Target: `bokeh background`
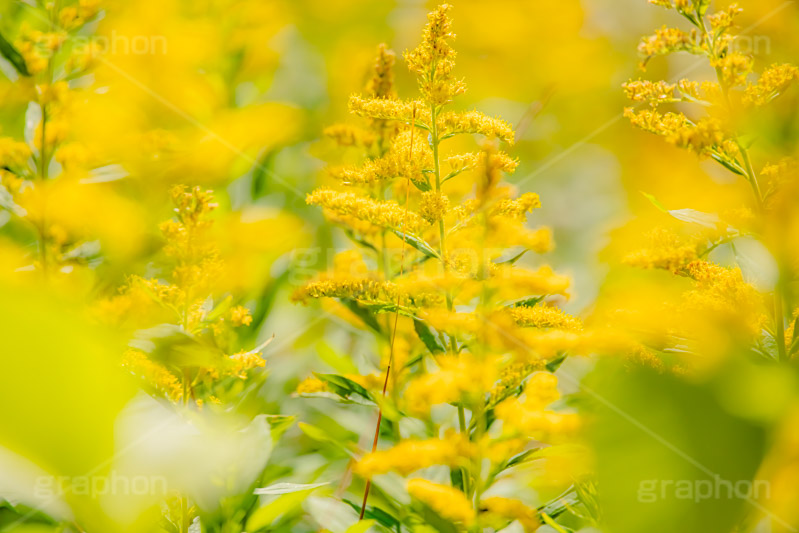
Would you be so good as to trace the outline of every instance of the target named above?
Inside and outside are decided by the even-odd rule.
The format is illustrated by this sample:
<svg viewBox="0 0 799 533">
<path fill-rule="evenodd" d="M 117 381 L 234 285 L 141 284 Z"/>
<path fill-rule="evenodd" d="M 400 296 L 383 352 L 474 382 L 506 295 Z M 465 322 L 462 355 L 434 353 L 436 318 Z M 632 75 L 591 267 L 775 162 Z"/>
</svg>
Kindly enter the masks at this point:
<svg viewBox="0 0 799 533">
<path fill-rule="evenodd" d="M 250 413 L 284 414 L 324 430 L 332 442 L 342 435 L 367 434 L 375 413 L 368 407 L 337 406 L 292 395 L 298 383 L 314 371 L 374 372 L 377 359 L 368 336 L 344 322 L 290 301 L 291 291 L 311 272 L 325 268 L 345 240 L 304 197 L 324 179 L 323 167 L 346 156 L 321 134 L 327 125 L 348 120 L 347 97 L 364 89 L 378 42 L 400 52 L 414 47 L 432 2 L 355 0 L 108 0 L 101 17 L 84 29 L 109 45 L 89 77 L 71 115 L 70 136 L 89 147 L 91 163 L 78 187 L 65 190 L 58 216 L 77 240 L 99 242 L 103 258 L 46 289 L 24 274 L 36 241 L 7 211 L 0 211 L 0 255 L 4 261 L 0 314 L 3 334 L 0 375 L 0 439 L 4 452 L 0 497 L 65 514 L 59 503 L 38 501 L 24 490 L 19 456 L 50 473 L 90 471 L 125 446 L 124 416 L 137 396 L 134 384 L 117 375 L 111 353 L 122 353 L 129 329 L 114 334 L 97 325 L 95 302 L 114 293 L 129 275 L 153 273 L 163 244 L 157 225 L 171 216 L 168 189 L 177 183 L 213 189 L 220 206 L 214 213 L 215 235 L 228 268 L 219 279 L 219 290 L 235 291 L 253 312 L 254 322 L 239 342 L 252 347 L 276 335 L 265 351 L 266 375 L 255 391 Z M 468 90 L 456 106 L 502 116 L 517 127 L 517 143 L 508 151 L 521 162 L 512 180 L 521 192 L 539 192 L 543 205 L 530 222 L 552 226 L 557 247 L 545 260 L 574 278 L 574 297 L 563 305 L 576 315 L 589 315 L 609 283 L 630 273 L 618 264 L 621 254 L 665 217 L 641 192 L 651 194 L 667 207 L 719 212 L 748 203 L 748 187 L 712 165 L 631 127 L 621 113 L 627 104 L 620 85 L 630 79 L 709 79 L 713 72 L 692 56 L 654 60 L 643 74 L 636 49 L 641 36 L 675 20 L 675 15 L 639 0 L 453 0 L 458 75 L 466 78 Z M 776 420 L 788 410 L 729 421 L 730 409 L 705 396 L 718 384 L 688 386 L 671 378 L 617 376 L 611 372 L 597 384 L 659 432 L 684 435 L 678 446 L 704 461 L 714 457 L 713 470 L 741 477 L 759 466 Z M 752 39 L 757 68 L 798 57 L 799 7 L 795 1 L 743 0 L 739 24 Z M 320 443 L 294 424 L 273 451 L 269 467 L 272 480 L 305 483 L 343 476 L 349 456 Z M 685 457 L 664 450 L 661 442 L 616 420 L 597 442 L 611 451 L 599 460 L 600 471 L 619 472 L 619 494 L 624 494 L 626 462 L 636 452 L 657 463 L 661 473 L 684 467 Z M 352 510 L 321 500 L 286 500 L 260 519 L 285 524 L 285 531 L 343 530 Z M 30 86 L 5 62 L 0 65 L 0 133 L 19 139 L 31 138 Z M 622 496 L 609 500 L 608 512 L 632 517 L 610 522 L 613 531 L 673 531 L 688 507 L 639 508 Z M 794 93 L 773 109 L 764 143 L 771 153 L 791 155 L 799 135 Z M 37 26 L 32 0 L 0 0 L 0 31 L 12 41 L 25 25 Z M 763 393 L 794 397 L 794 375 L 774 375 L 746 366 L 732 370 L 730 380 L 757 380 Z M 686 520 L 691 531 L 725 531 L 722 517 L 742 510 L 720 507 Z M 114 516 L 129 504 L 89 502 L 75 512 Z M 399 95 L 415 95 L 415 82 L 400 60 L 396 70 Z M 797 525 L 795 493 L 784 497 L 783 522 Z M 635 410 L 641 396 L 670 407 L 648 419 L 652 412 Z M 593 360 L 570 360 L 567 369 L 578 377 L 591 372 Z M 176 477 L 207 459 L 193 457 L 184 465 L 173 448 Z M 0 528 L 19 520 L 9 507 L 0 516 Z M 754 250 L 751 277 L 759 275 L 762 257 Z M 246 449 L 247 443 L 232 442 L 212 448 Z M 568 392 L 580 396 L 580 383 L 564 384 Z M 212 459 L 224 463 L 241 457 L 234 453 Z M 165 457 L 163 438 L 151 445 Z M 163 413 L 138 414 L 159 420 Z M 174 442 L 186 437 L 175 429 Z M 605 484 L 613 492 L 613 476 Z"/>
</svg>

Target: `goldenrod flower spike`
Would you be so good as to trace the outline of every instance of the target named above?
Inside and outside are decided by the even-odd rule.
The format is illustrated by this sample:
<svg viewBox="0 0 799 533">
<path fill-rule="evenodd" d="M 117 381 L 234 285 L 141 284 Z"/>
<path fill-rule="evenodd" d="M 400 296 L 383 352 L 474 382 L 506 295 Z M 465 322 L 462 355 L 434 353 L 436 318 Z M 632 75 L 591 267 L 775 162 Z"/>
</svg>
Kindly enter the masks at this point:
<svg viewBox="0 0 799 533">
<path fill-rule="evenodd" d="M 746 227 L 752 227 L 752 217 L 761 228 L 768 222 L 771 198 L 785 184 L 774 178 L 779 174 L 778 166 L 765 166 L 758 176 L 750 154 L 750 146 L 742 141 L 742 133 L 738 131 L 743 113 L 754 113 L 786 91 L 799 77 L 799 68 L 788 63 L 769 66 L 753 84 L 749 81 L 754 62 L 753 57 L 737 50 L 735 20 L 742 10 L 735 4 L 712 13 L 709 0 L 649 0 L 654 4 L 675 10 L 694 26 L 690 33 L 665 27 L 642 41 L 639 49 L 646 61 L 655 55 L 683 52 L 704 56 L 715 73 L 715 82 L 682 80 L 674 84 L 663 81 L 631 81 L 624 85 L 625 94 L 635 102 L 648 104 L 648 109 L 627 108 L 624 113 L 633 125 L 662 137 L 671 144 L 713 159 L 747 182 L 752 191 L 755 216 L 708 215 L 702 224 L 707 230 L 690 235 L 682 235 L 661 229 L 650 233 L 648 245 L 625 255 L 624 262 L 632 266 L 663 269 L 693 280 L 693 288 L 683 293 L 679 313 L 695 311 L 710 324 L 726 324 L 746 342 L 756 342 L 768 321 L 764 307 L 764 296 L 743 279 L 740 270 L 724 268 L 709 261 L 706 257 L 715 247 L 743 234 Z M 778 360 L 786 360 L 785 339 L 785 311 L 783 307 L 783 281 L 776 283 L 771 320 Z M 700 343 L 707 334 L 693 332 L 698 326 L 693 321 L 671 327 L 685 338 L 680 345 Z M 680 102 L 690 102 L 701 106 L 686 106 L 678 111 L 666 111 L 661 108 Z M 742 205 L 743 212 L 754 211 Z"/>
<path fill-rule="evenodd" d="M 451 22 L 448 15 L 451 6 L 444 4 L 428 15 L 429 22 L 425 28 L 421 44 L 415 49 L 404 54 L 409 70 L 417 75 L 420 91 L 424 100 L 430 104 L 439 107 L 450 103 L 454 97 L 465 92 L 465 85 L 463 81 L 454 78 L 452 72 L 454 65 L 455 52 L 449 42 L 455 37 L 451 30 Z"/>
<path fill-rule="evenodd" d="M 352 313 L 348 318 L 373 330 L 383 359 L 376 366 L 385 368 L 384 380 L 368 389 L 378 404 L 378 420 L 369 450 L 353 468 L 366 481 L 360 516 L 366 512 L 372 476 L 394 470 L 403 475 L 437 464 L 453 468 L 454 487 L 445 487 L 423 480 L 411 480 L 407 487 L 412 496 L 463 527 L 477 526 L 481 497 L 494 481 L 482 469 L 486 459 L 496 466 L 524 450 L 525 436 L 516 431 L 498 436 L 488 411 L 513 395 L 536 370 L 580 345 L 581 323 L 541 299 L 568 296 L 570 279 L 545 266 L 525 268 L 513 264 L 527 252 L 544 253 L 553 247 L 550 228 L 529 229 L 527 216 L 542 204 L 535 192 L 519 195 L 503 178 L 514 172 L 520 162 L 500 148 L 500 141 L 512 145 L 516 136 L 509 122 L 474 111 L 451 111 L 446 108 L 465 88 L 455 74 L 449 6 L 443 5 L 429 15 L 420 46 L 404 54 L 410 70 L 418 77 L 419 99 L 398 99 L 393 93 L 390 71 L 394 55 L 379 47 L 373 75 L 363 94 L 350 97 L 349 111 L 368 120 L 369 128 L 337 126 L 325 132 L 343 145 L 364 147 L 363 163 L 328 169 L 338 182 L 335 188 L 319 188 L 307 196 L 308 203 L 320 206 L 329 221 L 342 225 L 360 253 L 345 252 L 334 268 L 296 290 L 294 299 L 335 298 Z M 384 411 L 425 420 L 425 435 L 403 440 L 397 419 L 381 429 Z M 459 133 L 485 136 L 482 150 L 463 153 L 445 152 L 448 140 Z M 543 417 L 550 435 L 557 429 L 576 426 L 572 418 L 538 410 L 526 418 Z M 457 410 L 457 431 L 430 418 L 431 409 Z M 532 528 L 533 521 L 512 505 L 493 505 L 506 518 L 512 515 Z M 320 382 L 309 380 L 297 387 L 304 395 L 330 391 Z M 387 450 L 377 450 L 379 435 L 389 432 L 397 442 Z"/>
<path fill-rule="evenodd" d="M 165 242 L 163 252 L 172 271 L 162 279 L 131 276 L 119 295 L 101 303 L 99 310 L 106 320 L 121 322 L 128 320 L 140 321 L 143 328 L 161 327 L 167 324 L 175 328 L 172 336 L 157 341 L 166 346 L 176 345 L 176 349 L 160 350 L 157 342 L 150 353 L 134 350 L 126 353 L 125 366 L 156 394 L 177 402 L 199 406 L 205 401 L 216 403 L 220 401 L 214 394 L 215 387 L 226 377 L 246 379 L 250 371 L 265 366 L 265 361 L 259 353 L 263 346 L 251 351 L 236 350 L 231 342 L 234 329 L 249 327 L 254 321 L 249 309 L 241 305 L 229 306 L 233 298 L 221 298 L 217 291 L 216 282 L 223 266 L 219 251 L 211 233 L 213 223 L 210 215 L 217 207 L 212 191 L 178 184 L 171 189 L 174 216 L 160 225 Z M 208 301 L 218 305 L 218 311 L 207 309 Z M 206 393 L 197 394 L 199 385 Z"/>
</svg>

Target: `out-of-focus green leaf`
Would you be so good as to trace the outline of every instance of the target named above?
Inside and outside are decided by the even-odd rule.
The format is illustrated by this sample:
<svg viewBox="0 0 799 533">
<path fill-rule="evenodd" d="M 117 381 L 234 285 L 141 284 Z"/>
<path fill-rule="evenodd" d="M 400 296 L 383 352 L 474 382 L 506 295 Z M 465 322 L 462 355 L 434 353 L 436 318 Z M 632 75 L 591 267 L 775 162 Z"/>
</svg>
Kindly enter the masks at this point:
<svg viewBox="0 0 799 533">
<path fill-rule="evenodd" d="M 181 368 L 191 368 L 219 366 L 224 363 L 222 350 L 185 331 L 177 325 L 169 324 L 161 324 L 152 328 L 137 332 L 136 337 L 130 344 L 134 347 L 149 354 L 150 358 L 166 365 Z"/>
<path fill-rule="evenodd" d="M 296 420 L 296 416 L 284 415 L 264 415 L 270 427 L 272 440 L 276 442 L 288 428 L 292 426 Z"/>
<path fill-rule="evenodd" d="M 414 329 L 417 335 L 422 341 L 430 352 L 431 354 L 435 355 L 440 353 L 444 353 L 444 350 L 437 341 L 427 324 L 420 320 L 414 320 Z"/>
<path fill-rule="evenodd" d="M 382 328 L 375 318 L 373 312 L 360 304 L 357 301 L 346 299 L 341 302 L 369 327 L 377 333 L 382 333 Z"/>
<path fill-rule="evenodd" d="M 717 228 L 719 222 L 719 218 L 716 214 L 706 213 L 692 209 L 679 209 L 667 211 L 669 214 L 675 218 L 682 221 L 695 224 L 713 229 Z"/>
<path fill-rule="evenodd" d="M 686 382 L 676 376 L 642 368 L 623 369 L 606 360 L 596 372 L 590 385 L 596 405 L 596 415 L 592 435 L 596 453 L 597 473 L 607 530 L 613 533 L 654 533 L 680 531 L 690 533 L 720 533 L 730 531 L 749 505 L 746 499 L 727 491 L 727 483 L 750 485 L 763 457 L 765 444 L 765 433 L 763 427 L 732 413 L 720 403 L 714 385 Z"/>
<path fill-rule="evenodd" d="M 399 524 L 399 520 L 384 510 L 374 505 L 367 505 L 364 518 L 374 520 L 381 525 L 393 531 L 395 530 Z M 343 501 L 352 507 L 355 512 L 360 513 L 360 505 L 350 500 L 346 499 Z"/>
<path fill-rule="evenodd" d="M 668 209 L 665 208 L 655 196 L 641 191 L 641 194 L 647 199 L 657 208 L 661 211 L 665 213 L 668 213 Z"/>
<path fill-rule="evenodd" d="M 254 493 L 258 495 L 278 495 L 309 490 L 310 490 L 324 486 L 329 485 L 329 482 L 325 482 L 321 483 L 308 484 L 286 483 L 279 483 L 265 487 L 255 489 Z"/>
<path fill-rule="evenodd" d="M 0 33 L 0 54 L 11 63 L 18 73 L 24 76 L 30 76 L 24 59 L 17 49 Z"/>
<path fill-rule="evenodd" d="M 313 373 L 317 378 L 323 381 L 337 394 L 343 398 L 350 399 L 354 395 L 359 396 L 366 400 L 374 401 L 371 394 L 361 385 L 343 376 L 335 374 L 331 374 Z"/>
<path fill-rule="evenodd" d="M 419 251 L 432 258 L 440 258 L 439 254 L 432 246 L 422 239 L 416 236 L 396 230 L 392 230 L 396 235 L 399 238 Z"/>
<path fill-rule="evenodd" d="M 328 444 L 334 448 L 342 451 L 351 457 L 356 459 L 356 454 L 340 440 L 332 437 L 324 430 L 316 426 L 301 422 L 298 425 L 299 429 L 310 438 L 318 442 Z"/>
<path fill-rule="evenodd" d="M 114 430 L 118 414 L 136 392 L 133 383 L 119 365 L 119 358 L 124 349 L 124 342 L 91 325 L 82 315 L 56 297 L 39 292 L 31 287 L 15 288 L 3 286 L 0 290 L 0 322 L 3 326 L 3 367 L 0 373 L 0 404 L 3 408 L 0 436 L 0 444 L 12 452 L 21 455 L 53 475 L 85 479 L 89 476 L 106 475 L 115 452 Z M 89 496 L 68 494 L 64 497 L 88 527 L 98 530 L 113 530 L 98 503 Z"/>
<path fill-rule="evenodd" d="M 421 516 L 425 523 L 441 533 L 458 533 L 458 529 L 456 525 L 450 521 L 444 518 L 427 505 L 420 502 L 416 502 L 415 506 L 419 515 Z"/>
<path fill-rule="evenodd" d="M 353 363 L 352 358 L 345 354 L 340 354 L 327 343 L 323 341 L 321 341 L 316 344 L 316 352 L 320 359 L 334 369 L 338 373 L 349 373 L 353 374 L 358 372 L 357 366 Z"/>
<path fill-rule="evenodd" d="M 313 489 L 308 490 L 284 494 L 272 501 L 254 511 L 247 522 L 247 531 L 255 532 L 267 528 L 280 518 L 301 511 L 302 502 L 312 493 Z"/>
</svg>

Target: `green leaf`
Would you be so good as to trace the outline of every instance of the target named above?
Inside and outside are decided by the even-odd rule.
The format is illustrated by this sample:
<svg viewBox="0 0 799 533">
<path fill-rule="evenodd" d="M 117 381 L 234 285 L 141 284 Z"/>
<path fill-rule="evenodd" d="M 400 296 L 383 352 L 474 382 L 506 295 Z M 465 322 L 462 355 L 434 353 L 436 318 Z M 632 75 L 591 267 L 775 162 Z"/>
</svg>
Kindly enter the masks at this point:
<svg viewBox="0 0 799 533">
<path fill-rule="evenodd" d="M 417 509 L 419 514 L 425 523 L 441 533 L 458 533 L 458 527 L 450 521 L 444 518 L 427 505 L 417 501 Z"/>
<path fill-rule="evenodd" d="M 561 365 L 566 359 L 566 354 L 560 354 L 554 359 L 548 362 L 546 366 L 547 371 L 554 373 Z"/>
<path fill-rule="evenodd" d="M 399 520 L 381 508 L 367 505 L 364 515 L 364 518 L 372 519 L 376 521 L 381 525 L 391 530 L 395 530 L 400 524 Z M 361 509 L 360 505 L 355 503 L 347 499 L 342 500 L 351 507 L 359 514 Z"/>
<path fill-rule="evenodd" d="M 289 493 L 280 496 L 273 501 L 259 508 L 251 515 L 246 524 L 246 530 L 253 532 L 262 530 L 270 526 L 280 518 L 290 514 L 298 513 L 302 511 L 302 503 L 312 494 L 313 489 L 309 490 Z"/>
<path fill-rule="evenodd" d="M 232 296 L 229 295 L 216 305 L 216 307 L 205 316 L 204 321 L 208 323 L 216 321 L 219 318 L 232 307 L 232 303 L 233 301 Z"/>
<path fill-rule="evenodd" d="M 551 517 L 556 517 L 562 514 L 578 503 L 577 497 L 573 486 L 570 486 L 565 492 L 541 506 L 537 509 L 542 518 L 545 514 Z"/>
<path fill-rule="evenodd" d="M 155 361 L 180 368 L 192 368 L 218 366 L 225 363 L 222 350 L 185 331 L 179 326 L 172 324 L 161 324 L 154 327 L 136 332 L 135 339 L 130 342 L 130 346 L 145 352 Z"/>
<path fill-rule="evenodd" d="M 369 327 L 376 332 L 382 334 L 382 328 L 374 316 L 373 312 L 363 306 L 354 300 L 349 299 L 345 299 L 341 302 Z"/>
<path fill-rule="evenodd" d="M 730 171 L 738 175 L 743 176 L 747 176 L 745 171 L 736 165 L 719 154 L 714 152 L 710 154 L 713 159 L 720 164 Z"/>
<path fill-rule="evenodd" d="M 435 355 L 439 353 L 444 353 L 445 351 L 437 341 L 427 324 L 420 320 L 414 320 L 414 328 L 417 335 L 422 341 L 430 352 L 431 354 Z"/>
<path fill-rule="evenodd" d="M 315 345 L 315 350 L 320 359 L 338 373 L 357 373 L 358 371 L 357 366 L 353 363 L 352 358 L 344 354 L 341 354 L 324 341 L 320 341 Z"/>
<path fill-rule="evenodd" d="M 18 73 L 24 76 L 30 76 L 24 59 L 17 49 L 0 33 L 0 54 L 14 66 Z"/>
<path fill-rule="evenodd" d="M 514 264 L 520 259 L 530 250 L 526 249 L 525 249 L 520 252 L 514 256 L 504 261 L 500 261 L 495 263 L 496 264 L 507 264 L 512 265 Z"/>
<path fill-rule="evenodd" d="M 799 350 L 799 315 L 794 321 L 793 326 L 793 337 L 789 351 L 788 355 L 792 355 Z"/>
<path fill-rule="evenodd" d="M 425 179 L 421 179 L 423 180 L 413 179 L 410 180 L 417 189 L 423 192 L 430 191 L 432 188 L 430 183 L 424 175 L 421 176 Z"/>
<path fill-rule="evenodd" d="M 459 467 L 450 468 L 450 478 L 452 486 L 465 493 L 464 487 L 463 480 L 463 470 Z"/>
<path fill-rule="evenodd" d="M 415 316 L 413 312 L 407 308 L 402 306 L 399 306 L 395 303 L 379 303 L 375 304 L 366 304 L 365 307 L 375 314 L 386 313 L 398 313 L 404 316 L 414 318 Z"/>
<path fill-rule="evenodd" d="M 542 512 L 540 515 L 543 521 L 558 533 L 567 533 L 571 530 L 565 528 L 559 524 L 555 522 L 551 516 L 546 513 Z"/>
<path fill-rule="evenodd" d="M 341 441 L 332 437 L 324 430 L 316 426 L 302 422 L 300 422 L 297 427 L 308 437 L 318 442 L 332 445 L 333 448 L 341 450 L 354 459 L 357 458 L 355 453 L 341 442 Z"/>
<path fill-rule="evenodd" d="M 647 193 L 641 192 L 655 207 L 675 218 L 682 221 L 696 224 L 713 229 L 717 228 L 719 221 L 719 217 L 715 214 L 706 213 L 692 209 L 685 209 L 669 210 L 662 205 L 655 197 Z"/>
<path fill-rule="evenodd" d="M 351 230 L 345 228 L 344 231 L 348 238 L 350 238 L 354 243 L 364 247 L 373 251 L 377 253 L 378 251 L 376 247 L 367 241 L 359 237 Z"/>
<path fill-rule="evenodd" d="M 669 531 L 720 533 L 734 530 L 739 518 L 750 507 L 743 497 L 727 497 L 723 483 L 751 482 L 762 463 L 768 440 L 764 424 L 745 419 L 728 406 L 719 391 L 725 384 L 732 392 L 730 399 L 740 398 L 738 382 L 747 385 L 747 372 L 741 372 L 735 387 L 730 387 L 727 378 L 715 377 L 710 382 L 685 380 L 681 377 L 645 368 L 631 368 L 605 360 L 594 372 L 585 387 L 597 401 L 590 435 L 596 457 L 597 482 L 602 491 L 603 517 L 607 530 L 622 533 Z M 715 497 L 700 497 L 707 487 L 718 492 Z M 692 499 L 685 496 L 687 491 L 694 491 Z"/>
<path fill-rule="evenodd" d="M 424 357 L 422 353 L 420 353 L 407 360 L 405 363 L 403 368 L 409 368 L 416 364 L 420 362 L 423 358 Z"/>
<path fill-rule="evenodd" d="M 539 450 L 539 448 L 534 448 L 520 453 L 514 456 L 506 462 L 503 469 L 511 468 L 524 462 L 535 452 Z"/>
<path fill-rule="evenodd" d="M 671 216 L 682 221 L 699 225 L 713 229 L 717 228 L 720 221 L 719 217 L 714 214 L 706 213 L 692 209 L 679 209 L 667 211 Z"/>
<path fill-rule="evenodd" d="M 509 307 L 533 307 L 543 300 L 545 298 L 542 296 L 538 296 L 534 297 L 528 298 L 512 303 Z"/>
<path fill-rule="evenodd" d="M 292 426 L 296 420 L 296 416 L 286 415 L 264 415 L 270 426 L 271 434 L 273 442 L 276 442 L 288 428 Z"/>
<path fill-rule="evenodd" d="M 413 235 L 405 233 L 395 229 L 391 229 L 400 239 L 404 239 L 409 244 L 419 251 L 430 257 L 440 259 L 439 253 L 429 244 L 422 239 Z"/>
<path fill-rule="evenodd" d="M 330 482 L 317 483 L 311 484 L 301 484 L 284 482 L 271 485 L 267 487 L 257 488 L 254 490 L 254 494 L 261 495 L 279 495 L 315 489 L 330 484 Z"/>
<path fill-rule="evenodd" d="M 335 393 L 344 398 L 349 399 L 354 394 L 358 395 L 367 400 L 374 401 L 371 394 L 361 385 L 343 376 L 335 374 L 329 374 L 313 373 L 317 378 L 325 382 Z"/>
<path fill-rule="evenodd" d="M 657 208 L 661 211 L 668 214 L 668 210 L 652 195 L 641 191 L 641 194 L 646 198 Z"/>
</svg>

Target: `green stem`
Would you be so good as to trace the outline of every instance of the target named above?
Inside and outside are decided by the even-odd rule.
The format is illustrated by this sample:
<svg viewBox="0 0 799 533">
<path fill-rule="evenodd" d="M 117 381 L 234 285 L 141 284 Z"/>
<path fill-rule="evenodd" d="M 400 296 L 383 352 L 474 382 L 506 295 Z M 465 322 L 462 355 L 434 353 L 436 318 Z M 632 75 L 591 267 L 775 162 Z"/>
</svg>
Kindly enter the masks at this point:
<svg viewBox="0 0 799 533">
<path fill-rule="evenodd" d="M 441 193 L 441 176 L 439 156 L 439 148 L 440 140 L 438 135 L 437 120 L 437 110 L 435 106 L 431 104 L 431 141 L 434 165 L 435 191 Z M 448 272 L 448 266 L 446 260 L 446 233 L 443 219 L 438 222 L 439 236 L 439 253 L 445 274 Z M 460 433 L 468 438 L 468 431 L 465 419 L 465 410 L 463 406 L 459 404 L 458 409 L 459 428 Z M 471 492 L 470 472 L 465 468 L 461 466 L 461 478 L 464 491 L 467 495 Z M 445 293 L 448 312 L 452 311 L 454 306 L 452 296 L 448 290 Z M 450 348 L 453 355 L 457 355 L 457 344 L 454 336 L 449 336 Z"/>
<path fill-rule="evenodd" d="M 463 488 L 465 494 L 468 495 L 471 493 L 471 481 L 469 472 L 466 468 L 462 467 L 460 469 Z M 465 418 L 465 410 L 462 405 L 458 405 L 458 410 L 459 430 L 462 435 L 468 435 L 468 430 Z"/>
</svg>

